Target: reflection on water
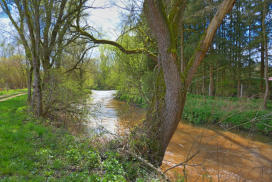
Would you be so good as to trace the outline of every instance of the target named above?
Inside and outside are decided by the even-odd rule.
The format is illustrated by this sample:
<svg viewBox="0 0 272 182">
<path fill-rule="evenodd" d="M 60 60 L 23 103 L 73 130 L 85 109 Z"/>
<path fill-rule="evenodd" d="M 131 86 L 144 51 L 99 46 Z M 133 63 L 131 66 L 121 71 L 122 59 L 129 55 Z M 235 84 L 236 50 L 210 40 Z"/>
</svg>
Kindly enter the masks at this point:
<svg viewBox="0 0 272 182">
<path fill-rule="evenodd" d="M 186 175 L 187 181 L 249 181 L 268 182 L 272 181 L 272 145 L 266 144 L 258 141 L 254 141 L 254 137 L 250 139 L 230 132 L 223 132 L 219 130 L 214 130 L 197 127 L 192 126 L 188 124 L 180 124 L 177 129 L 167 149 L 162 166 L 163 170 L 175 165 L 184 161 L 197 151 L 201 151 L 193 159 L 189 161 L 185 171 L 183 166 L 177 167 L 167 172 L 173 181 L 180 175 Z M 145 110 L 141 109 L 113 99 L 115 91 L 92 91 L 91 113 L 88 122 L 79 132 L 89 133 L 95 127 L 103 126 L 108 130 L 113 133 L 123 132 L 127 130 L 145 117 Z M 268 141 L 272 141 L 270 138 Z"/>
<path fill-rule="evenodd" d="M 109 106 L 109 104 L 112 100 L 114 96 L 115 92 L 116 91 L 97 91 L 93 90 L 92 93 L 91 105 L 90 106 L 91 113 L 88 119 L 89 119 L 90 122 L 86 125 L 90 128 L 99 128 L 104 127 L 108 130 L 113 133 L 115 133 L 117 129 L 117 124 L 116 124 L 118 119 L 116 111 L 114 108 Z"/>
</svg>

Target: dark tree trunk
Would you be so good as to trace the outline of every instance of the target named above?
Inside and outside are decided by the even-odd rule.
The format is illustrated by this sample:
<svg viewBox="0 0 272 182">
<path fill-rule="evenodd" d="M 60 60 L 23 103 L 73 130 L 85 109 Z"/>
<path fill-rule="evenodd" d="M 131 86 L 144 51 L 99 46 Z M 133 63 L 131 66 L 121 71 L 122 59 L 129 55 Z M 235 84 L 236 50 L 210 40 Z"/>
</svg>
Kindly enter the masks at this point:
<svg viewBox="0 0 272 182">
<path fill-rule="evenodd" d="M 40 60 L 41 56 L 40 44 L 40 13 L 39 6 L 40 8 L 40 1 L 38 0 L 33 3 L 34 9 L 34 27 L 33 32 L 34 36 L 33 45 L 34 49 L 32 54 L 33 66 L 34 79 L 33 98 L 33 106 L 34 114 L 39 117 L 40 116 L 43 114 L 43 110 L 42 93 L 41 85 L 40 68 Z"/>
<path fill-rule="evenodd" d="M 34 66 L 33 73 L 34 78 L 33 83 L 33 89 L 32 106 L 33 110 L 35 115 L 37 116 L 41 116 L 42 114 L 43 109 L 42 104 L 42 91 L 41 86 L 40 69 L 38 64 L 37 66 L 37 60 L 33 59 L 33 68 Z"/>
<path fill-rule="evenodd" d="M 28 76 L 27 86 L 28 88 L 28 99 L 27 100 L 29 105 L 31 105 L 32 101 L 32 85 L 33 71 L 33 66 L 31 65 L 29 69 Z"/>
</svg>

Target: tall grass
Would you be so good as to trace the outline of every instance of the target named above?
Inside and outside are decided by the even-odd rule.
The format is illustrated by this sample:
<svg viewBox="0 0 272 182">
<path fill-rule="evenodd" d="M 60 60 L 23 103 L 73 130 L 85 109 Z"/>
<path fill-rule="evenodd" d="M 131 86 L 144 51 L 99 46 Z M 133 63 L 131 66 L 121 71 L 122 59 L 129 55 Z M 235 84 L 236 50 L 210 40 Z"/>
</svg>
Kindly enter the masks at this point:
<svg viewBox="0 0 272 182">
<path fill-rule="evenodd" d="M 272 133 L 272 104 L 270 101 L 268 107 L 270 109 L 264 110 L 262 108 L 262 99 L 236 98 L 232 98 L 212 97 L 196 95 L 188 94 L 188 95 L 183 115 L 183 119 L 194 124 L 199 125 L 204 125 L 215 124 L 226 129 L 236 128 L 245 130 L 258 131 L 268 135 Z"/>
</svg>

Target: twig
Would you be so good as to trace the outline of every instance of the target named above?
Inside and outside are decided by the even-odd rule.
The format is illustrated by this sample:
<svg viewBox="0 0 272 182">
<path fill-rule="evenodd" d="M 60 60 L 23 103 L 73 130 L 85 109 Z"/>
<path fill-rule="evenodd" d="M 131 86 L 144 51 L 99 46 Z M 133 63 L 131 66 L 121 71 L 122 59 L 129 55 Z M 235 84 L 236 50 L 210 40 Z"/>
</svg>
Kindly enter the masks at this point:
<svg viewBox="0 0 272 182">
<path fill-rule="evenodd" d="M 182 162 L 171 167 L 167 169 L 163 172 L 164 174 L 168 171 L 179 166 L 183 165 L 187 165 L 187 161 L 188 162 L 196 156 L 200 151 L 199 150 L 191 156 L 189 158 Z"/>
<path fill-rule="evenodd" d="M 168 177 L 166 176 L 164 172 L 163 172 L 158 168 L 157 168 L 146 160 L 136 154 L 131 152 L 127 150 L 122 149 L 122 151 L 136 158 L 143 163 L 155 171 L 165 179 L 163 180 L 170 181 Z"/>
</svg>

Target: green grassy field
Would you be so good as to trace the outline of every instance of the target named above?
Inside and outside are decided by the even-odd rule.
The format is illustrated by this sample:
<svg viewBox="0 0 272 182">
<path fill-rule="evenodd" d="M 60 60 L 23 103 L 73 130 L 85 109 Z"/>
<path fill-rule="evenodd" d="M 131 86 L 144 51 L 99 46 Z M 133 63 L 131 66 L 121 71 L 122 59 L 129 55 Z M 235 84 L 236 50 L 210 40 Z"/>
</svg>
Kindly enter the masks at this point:
<svg viewBox="0 0 272 182">
<path fill-rule="evenodd" d="M 25 103 L 27 96 L 20 96 L 0 103 L 0 181 L 16 181 L 20 182 L 25 181 L 90 181 L 95 182 L 118 181 L 142 181 L 151 180 L 152 175 L 134 159 L 128 156 L 121 155 L 114 151 L 114 141 L 107 144 L 107 147 L 102 147 L 101 144 L 94 139 L 82 139 L 72 136 L 63 129 L 58 129 L 40 124 L 40 122 L 28 116 L 25 111 L 26 107 Z"/>
<path fill-rule="evenodd" d="M 272 135 L 272 105 L 271 100 L 268 104 L 268 109 L 263 111 L 262 106 L 262 99 L 233 98 L 211 97 L 197 95 L 193 95 L 189 94 L 187 98 L 186 104 L 183 115 L 183 119 L 191 123 L 198 125 L 216 125 L 222 127 L 226 129 L 231 128 L 241 129 L 249 131 L 257 131 L 267 135 Z"/>
</svg>

